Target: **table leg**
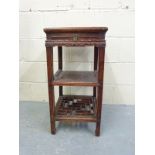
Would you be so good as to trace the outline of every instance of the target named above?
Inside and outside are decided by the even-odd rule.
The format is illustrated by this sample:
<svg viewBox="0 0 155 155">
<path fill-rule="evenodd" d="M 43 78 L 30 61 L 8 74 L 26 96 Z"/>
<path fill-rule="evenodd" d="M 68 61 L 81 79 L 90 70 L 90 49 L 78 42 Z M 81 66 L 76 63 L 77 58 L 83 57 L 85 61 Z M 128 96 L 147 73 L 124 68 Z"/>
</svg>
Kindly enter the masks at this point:
<svg viewBox="0 0 155 155">
<path fill-rule="evenodd" d="M 63 65 L 62 58 L 62 46 L 58 46 L 58 69 L 61 70 L 62 70 Z M 59 96 L 62 96 L 63 94 L 63 87 L 61 86 L 59 86 Z"/>
<path fill-rule="evenodd" d="M 96 47 L 94 47 L 94 71 L 98 70 L 97 69 L 98 55 L 98 48 Z M 93 96 L 96 97 L 96 87 L 93 87 Z"/>
<path fill-rule="evenodd" d="M 97 137 L 98 136 L 100 135 L 100 131 L 101 117 L 102 107 L 102 103 L 103 87 L 103 79 L 104 75 L 103 77 L 104 71 L 104 62 L 105 52 L 105 48 L 103 47 L 98 47 L 99 56 L 98 59 L 99 57 L 98 68 L 98 80 L 99 86 L 97 88 L 97 115 L 96 130 L 95 132 Z"/>
<path fill-rule="evenodd" d="M 53 84 L 51 87 L 50 83 L 53 79 L 53 47 L 46 47 L 47 63 L 48 80 L 48 91 L 49 99 L 50 115 L 51 131 L 52 134 L 55 134 L 56 133 L 55 124 L 55 108 L 54 93 L 54 88 Z"/>
</svg>

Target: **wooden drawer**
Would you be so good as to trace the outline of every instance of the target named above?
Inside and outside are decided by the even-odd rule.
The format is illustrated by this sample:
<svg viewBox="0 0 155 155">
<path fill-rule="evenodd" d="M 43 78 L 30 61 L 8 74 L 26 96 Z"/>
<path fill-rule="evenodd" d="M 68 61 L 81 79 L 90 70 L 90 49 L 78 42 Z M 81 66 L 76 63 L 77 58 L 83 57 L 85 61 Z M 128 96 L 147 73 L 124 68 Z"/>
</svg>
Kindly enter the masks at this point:
<svg viewBox="0 0 155 155">
<path fill-rule="evenodd" d="M 57 29 L 50 30 L 48 29 L 44 29 L 44 30 L 47 35 L 46 46 L 54 46 L 58 45 L 63 46 L 78 46 L 95 45 L 105 45 L 105 31 L 106 33 L 107 29 L 98 30 L 99 31 L 92 29 L 88 33 L 86 30 L 81 28 L 82 30 L 80 32 L 75 29 L 65 29 L 64 31 Z"/>
</svg>

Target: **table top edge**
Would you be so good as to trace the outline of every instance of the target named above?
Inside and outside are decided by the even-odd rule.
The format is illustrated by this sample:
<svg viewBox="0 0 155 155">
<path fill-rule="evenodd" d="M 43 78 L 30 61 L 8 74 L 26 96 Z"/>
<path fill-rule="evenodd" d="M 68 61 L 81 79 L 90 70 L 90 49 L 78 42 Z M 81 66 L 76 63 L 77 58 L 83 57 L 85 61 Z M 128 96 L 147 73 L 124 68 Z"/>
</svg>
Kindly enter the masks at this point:
<svg viewBox="0 0 155 155">
<path fill-rule="evenodd" d="M 57 32 L 106 32 L 108 29 L 108 27 L 52 27 L 50 28 L 45 28 L 43 29 L 45 33 L 51 33 L 54 32 L 52 33 Z"/>
</svg>

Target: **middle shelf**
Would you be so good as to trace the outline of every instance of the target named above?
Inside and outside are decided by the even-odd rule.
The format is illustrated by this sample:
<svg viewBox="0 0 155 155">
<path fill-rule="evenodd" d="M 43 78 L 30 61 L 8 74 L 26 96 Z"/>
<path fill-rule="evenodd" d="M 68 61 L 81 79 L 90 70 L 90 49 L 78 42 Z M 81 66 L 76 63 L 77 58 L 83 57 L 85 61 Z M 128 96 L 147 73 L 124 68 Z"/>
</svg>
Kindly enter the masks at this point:
<svg viewBox="0 0 155 155">
<path fill-rule="evenodd" d="M 66 86 L 97 86 L 97 71 L 65 71 L 59 70 L 55 73 L 53 82 L 51 82 L 51 85 Z"/>
</svg>

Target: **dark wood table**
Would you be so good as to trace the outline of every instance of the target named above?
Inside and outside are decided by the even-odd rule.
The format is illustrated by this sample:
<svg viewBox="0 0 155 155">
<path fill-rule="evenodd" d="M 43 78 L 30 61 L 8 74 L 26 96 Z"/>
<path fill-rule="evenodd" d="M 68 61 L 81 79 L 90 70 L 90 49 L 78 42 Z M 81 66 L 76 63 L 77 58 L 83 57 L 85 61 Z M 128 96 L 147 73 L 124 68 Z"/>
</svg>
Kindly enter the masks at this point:
<svg viewBox="0 0 155 155">
<path fill-rule="evenodd" d="M 96 136 L 100 136 L 100 128 L 101 118 L 102 104 L 103 84 L 104 68 L 105 46 L 106 44 L 105 39 L 105 35 L 108 29 L 107 27 L 69 27 L 65 28 L 45 28 L 44 31 L 46 34 L 46 42 L 45 42 L 47 57 L 48 84 L 49 104 L 50 109 L 50 113 L 51 133 L 56 134 L 55 121 L 70 121 L 91 122 L 96 122 L 96 128 L 95 132 Z M 67 71 L 63 70 L 62 49 L 63 46 L 67 46 L 69 47 L 74 46 L 78 47 L 85 46 L 94 46 L 94 71 Z M 63 95 L 63 86 L 86 86 L 93 87 L 93 96 L 79 95 Z M 58 47 L 58 70 L 54 75 L 53 70 L 53 49 L 54 45 Z M 54 98 L 54 86 L 59 86 L 59 97 L 55 106 Z"/>
</svg>

